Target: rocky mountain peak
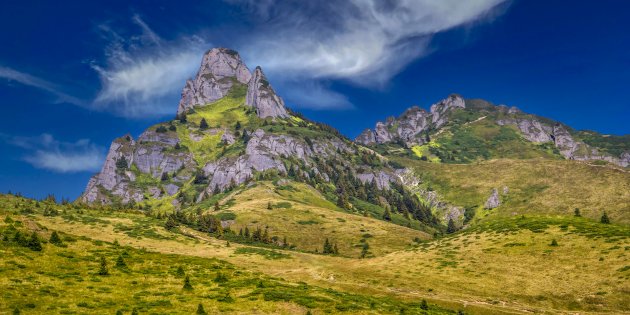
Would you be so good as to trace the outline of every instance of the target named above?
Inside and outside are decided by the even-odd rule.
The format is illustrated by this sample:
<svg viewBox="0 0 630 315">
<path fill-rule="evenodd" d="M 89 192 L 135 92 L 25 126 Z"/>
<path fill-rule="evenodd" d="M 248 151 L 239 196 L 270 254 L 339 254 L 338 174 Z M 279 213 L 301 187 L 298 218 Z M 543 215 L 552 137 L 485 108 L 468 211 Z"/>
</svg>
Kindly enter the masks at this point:
<svg viewBox="0 0 630 315">
<path fill-rule="evenodd" d="M 204 55 L 196 77 L 192 80 L 187 80 L 183 89 L 177 113 L 180 114 L 196 106 L 201 106 L 215 101 L 227 95 L 234 84 L 247 84 L 250 80 L 252 76 L 249 70 L 236 51 L 225 48 L 213 48 Z"/>
<path fill-rule="evenodd" d="M 261 68 L 258 66 L 255 70 L 253 75 L 248 84 L 248 87 L 246 100 L 246 104 L 255 108 L 259 118 L 276 117 L 287 117 L 289 116 L 286 110 L 283 100 L 277 95 L 264 74 Z"/>
<path fill-rule="evenodd" d="M 397 118 L 389 118 L 384 122 L 377 122 L 374 130 L 366 129 L 354 140 L 365 145 L 393 142 L 402 142 L 409 146 L 418 144 L 422 144 L 426 141 L 426 137 L 425 133 L 430 129 L 436 129 L 441 127 L 447 123 L 447 113 L 454 109 L 465 108 L 465 101 L 460 95 L 452 94 L 449 97 L 431 106 L 430 112 L 415 106 L 410 107 L 401 115 Z"/>
</svg>

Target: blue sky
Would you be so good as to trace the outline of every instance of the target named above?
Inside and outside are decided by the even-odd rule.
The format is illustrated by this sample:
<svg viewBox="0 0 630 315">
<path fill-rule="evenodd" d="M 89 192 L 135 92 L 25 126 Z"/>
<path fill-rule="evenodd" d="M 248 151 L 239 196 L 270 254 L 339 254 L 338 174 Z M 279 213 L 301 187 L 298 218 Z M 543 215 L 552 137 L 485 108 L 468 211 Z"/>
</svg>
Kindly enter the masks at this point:
<svg viewBox="0 0 630 315">
<path fill-rule="evenodd" d="M 153 123 L 173 117 L 184 80 L 194 74 L 205 50 L 221 45 L 239 50 L 251 70 L 259 64 L 288 105 L 313 119 L 331 124 L 351 138 L 388 116 L 397 115 L 413 104 L 427 107 L 454 92 L 469 98 L 482 98 L 562 121 L 578 129 L 589 129 L 612 134 L 630 134 L 630 105 L 626 93 L 630 79 L 630 2 L 622 0 L 581 1 L 539 0 L 387 0 L 314 1 L 242 0 L 179 2 L 151 1 L 63 1 L 5 1 L 0 12 L 0 108 L 0 191 L 19 191 L 30 197 L 42 197 L 49 193 L 76 199 L 93 173 L 99 170 L 111 139 L 129 133 L 136 136 Z"/>
</svg>

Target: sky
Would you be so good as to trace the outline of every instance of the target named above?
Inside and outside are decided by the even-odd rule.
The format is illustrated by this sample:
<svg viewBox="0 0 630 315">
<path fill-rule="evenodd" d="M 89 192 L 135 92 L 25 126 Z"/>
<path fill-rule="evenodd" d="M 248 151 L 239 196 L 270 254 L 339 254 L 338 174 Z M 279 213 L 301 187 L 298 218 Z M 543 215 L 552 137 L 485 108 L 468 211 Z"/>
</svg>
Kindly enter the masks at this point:
<svg viewBox="0 0 630 315">
<path fill-rule="evenodd" d="M 358 0 L 334 1 L 267 0 L 165 1 L 48 1 L 6 0 L 0 11 L 0 153 L 0 191 L 20 192 L 29 197 L 41 198 L 50 193 L 73 199 L 80 195 L 90 177 L 101 168 L 111 140 L 128 133 L 135 137 L 152 124 L 174 117 L 185 80 L 195 74 L 204 52 L 215 46 L 237 49 L 250 69 L 261 65 L 278 94 L 285 99 L 288 106 L 314 120 L 330 124 L 351 138 L 389 116 L 397 116 L 413 104 L 426 108 L 454 92 L 469 98 L 481 98 L 561 121 L 577 129 L 587 129 L 615 135 L 630 134 L 630 102 L 627 96 L 630 80 L 630 2 L 623 0 L 579 1 L 547 0 Z"/>
</svg>

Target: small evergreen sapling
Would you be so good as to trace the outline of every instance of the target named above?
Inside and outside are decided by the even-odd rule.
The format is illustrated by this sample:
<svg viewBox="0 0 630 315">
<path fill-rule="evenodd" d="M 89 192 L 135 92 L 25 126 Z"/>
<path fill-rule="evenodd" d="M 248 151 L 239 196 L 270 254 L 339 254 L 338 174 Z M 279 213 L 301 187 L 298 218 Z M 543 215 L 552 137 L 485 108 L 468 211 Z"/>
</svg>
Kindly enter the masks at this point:
<svg viewBox="0 0 630 315">
<path fill-rule="evenodd" d="M 63 245 L 62 241 L 58 235 L 59 234 L 55 231 L 53 231 L 50 237 L 49 242 L 54 245 L 58 246 L 62 246 Z"/>
<path fill-rule="evenodd" d="M 193 288 L 191 284 L 189 276 L 188 275 L 186 276 L 185 277 L 183 288 L 185 290 L 193 290 Z"/>
<path fill-rule="evenodd" d="M 602 222 L 600 223 L 606 224 L 610 224 L 610 220 L 606 212 L 604 212 L 600 220 Z"/>
<path fill-rule="evenodd" d="M 105 276 L 109 275 L 108 267 L 107 266 L 107 262 L 104 256 L 101 256 L 100 259 L 100 267 L 98 273 L 98 275 Z"/>
<path fill-rule="evenodd" d="M 200 315 L 204 315 L 207 314 L 202 304 L 200 303 L 199 302 L 197 309 L 196 314 Z"/>
</svg>

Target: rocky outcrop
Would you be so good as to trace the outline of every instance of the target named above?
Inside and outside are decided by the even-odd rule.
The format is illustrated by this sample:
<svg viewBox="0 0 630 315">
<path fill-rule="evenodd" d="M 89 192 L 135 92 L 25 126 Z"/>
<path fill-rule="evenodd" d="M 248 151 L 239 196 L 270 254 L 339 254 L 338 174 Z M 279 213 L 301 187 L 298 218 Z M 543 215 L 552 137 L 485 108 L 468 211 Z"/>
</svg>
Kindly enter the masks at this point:
<svg viewBox="0 0 630 315">
<path fill-rule="evenodd" d="M 270 84 L 266 78 L 261 68 L 257 66 L 250 81 L 249 80 L 246 100 L 246 104 L 255 108 L 258 117 L 263 118 L 269 117 L 273 118 L 277 117 L 284 118 L 289 116 L 287 112 L 282 99 L 278 97 Z"/>
<path fill-rule="evenodd" d="M 460 108 L 465 108 L 465 101 L 460 95 L 453 94 L 447 98 L 431 106 L 431 116 L 433 127 L 437 129 L 441 127 L 446 124 L 447 120 L 446 114 L 453 109 Z"/>
<path fill-rule="evenodd" d="M 134 158 L 132 149 L 137 143 L 128 135 L 117 139 L 112 142 L 101 171 L 90 179 L 84 193 L 81 198 L 82 202 L 91 203 L 97 202 L 102 203 L 111 203 L 111 195 L 117 196 L 123 199 L 127 202 L 131 200 L 137 201 L 142 200 L 142 194 L 138 191 L 130 191 L 128 188 L 128 182 L 132 176 L 126 174 L 125 169 L 132 163 Z"/>
<path fill-rule="evenodd" d="M 247 84 L 250 80 L 252 76 L 248 68 L 242 61 L 239 54 L 235 51 L 224 48 L 213 48 L 204 55 L 200 68 L 194 80 L 187 80 L 183 90 L 177 112 L 178 115 L 196 106 L 201 106 L 215 101 L 227 95 L 234 84 Z"/>
<path fill-rule="evenodd" d="M 499 196 L 498 190 L 494 187 L 491 193 L 484 206 L 485 209 L 493 209 L 499 207 L 501 203 Z"/>
<path fill-rule="evenodd" d="M 583 142 L 576 139 L 563 124 L 556 123 L 552 125 L 543 122 L 533 117 L 528 116 L 526 117 L 516 117 L 496 120 L 498 125 L 512 125 L 517 127 L 525 139 L 535 143 L 553 143 L 563 157 L 567 159 L 584 161 L 593 160 L 599 160 L 604 161 L 624 167 L 630 166 L 630 152 L 624 152 L 621 156 L 617 157 L 601 153 L 598 149 L 590 146 Z"/>
<path fill-rule="evenodd" d="M 407 147 L 424 144 L 427 140 L 427 134 L 429 130 L 433 130 L 444 126 L 448 120 L 448 113 L 453 110 L 460 108 L 465 108 L 465 101 L 461 96 L 454 94 L 447 98 L 431 106 L 430 113 L 416 106 L 410 108 L 397 118 L 390 118 L 385 122 L 377 122 L 374 130 L 366 129 L 354 140 L 357 142 L 366 145 L 378 144 L 394 142 L 404 143 Z"/>
</svg>

